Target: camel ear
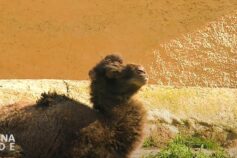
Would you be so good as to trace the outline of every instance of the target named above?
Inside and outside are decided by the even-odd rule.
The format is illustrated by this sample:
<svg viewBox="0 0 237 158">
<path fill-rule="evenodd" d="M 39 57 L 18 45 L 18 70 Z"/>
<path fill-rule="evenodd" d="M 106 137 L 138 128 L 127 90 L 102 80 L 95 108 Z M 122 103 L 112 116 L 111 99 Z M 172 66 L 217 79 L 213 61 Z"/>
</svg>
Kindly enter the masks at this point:
<svg viewBox="0 0 237 158">
<path fill-rule="evenodd" d="M 94 70 L 90 70 L 89 72 L 89 76 L 91 80 L 95 80 L 96 78 L 96 74 Z"/>
</svg>

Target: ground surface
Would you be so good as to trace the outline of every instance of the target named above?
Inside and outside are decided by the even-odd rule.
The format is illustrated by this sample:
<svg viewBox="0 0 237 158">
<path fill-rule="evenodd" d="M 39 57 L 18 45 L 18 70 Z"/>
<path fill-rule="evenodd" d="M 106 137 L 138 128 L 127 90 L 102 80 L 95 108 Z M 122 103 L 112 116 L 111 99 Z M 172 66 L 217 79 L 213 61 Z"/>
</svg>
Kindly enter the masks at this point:
<svg viewBox="0 0 237 158">
<path fill-rule="evenodd" d="M 175 135 L 184 131 L 187 133 L 193 133 L 213 139 L 217 141 L 228 149 L 232 155 L 236 155 L 237 151 L 237 89 L 223 88 L 199 88 L 201 87 L 180 88 L 152 85 L 148 85 L 142 89 L 136 97 L 143 101 L 148 111 L 148 121 L 146 130 L 147 132 L 147 137 L 152 136 L 158 148 L 143 148 L 138 150 L 134 153 L 133 158 L 140 158 L 142 155 L 153 152 L 157 152 L 162 147 Z M 18 102 L 33 103 L 39 97 L 42 92 L 52 91 L 56 91 L 59 93 L 65 94 L 90 106 L 89 97 L 88 81 L 51 80 L 0 80 L 0 105 L 2 106 L 12 104 Z"/>
<path fill-rule="evenodd" d="M 162 83 L 166 85 L 170 83 L 181 85 L 188 83 L 192 85 L 201 85 L 208 86 L 209 84 L 228 87 L 228 79 L 237 81 L 232 65 L 236 63 L 236 54 L 231 54 L 229 49 L 234 49 L 236 52 L 236 37 L 227 37 L 233 40 L 232 47 L 227 46 L 226 54 L 216 52 L 211 49 L 215 56 L 209 56 L 205 53 L 196 52 L 204 49 L 195 46 L 195 53 L 198 53 L 197 60 L 192 54 L 193 50 L 190 45 L 185 44 L 185 53 L 177 57 L 181 53 L 176 51 L 177 46 L 169 47 L 174 54 L 160 50 L 160 44 L 172 43 L 170 40 L 178 38 L 182 46 L 182 36 L 201 30 L 211 23 L 217 21 L 223 16 L 228 15 L 232 16 L 237 7 L 237 0 L 133 0 L 118 0 L 114 1 L 108 0 L 101 1 L 81 0 L 27 0 L 23 1 L 13 0 L 0 0 L 0 7 L 0 78 L 49 78 L 72 79 L 87 79 L 88 69 L 98 61 L 103 55 L 113 52 L 118 52 L 124 56 L 127 61 L 144 64 L 149 70 L 151 62 L 154 61 L 153 52 L 158 49 L 160 51 L 163 63 L 168 70 L 161 71 L 170 74 L 164 74 L 160 73 L 157 79 L 162 79 Z M 192 64 L 196 65 L 195 61 L 203 63 L 199 59 L 208 59 L 210 58 L 204 71 L 205 65 L 199 64 L 198 72 L 193 69 Z M 213 72 L 225 72 L 225 74 L 219 74 L 214 78 L 205 78 L 207 75 L 212 76 Z M 228 57 L 230 61 L 225 62 L 220 62 L 220 56 Z M 186 57 L 191 58 L 190 63 L 182 60 Z M 180 66 L 186 70 L 181 74 Z M 178 65 L 175 67 L 167 67 L 167 65 Z M 222 34 L 214 38 L 222 38 Z M 234 20 L 227 25 L 233 25 Z M 191 35 L 193 40 L 197 36 Z M 236 35 L 236 31 L 230 33 Z M 226 64 L 225 69 L 222 64 Z M 160 67 L 155 71 L 160 71 Z M 176 78 L 178 76 L 182 78 Z"/>
</svg>

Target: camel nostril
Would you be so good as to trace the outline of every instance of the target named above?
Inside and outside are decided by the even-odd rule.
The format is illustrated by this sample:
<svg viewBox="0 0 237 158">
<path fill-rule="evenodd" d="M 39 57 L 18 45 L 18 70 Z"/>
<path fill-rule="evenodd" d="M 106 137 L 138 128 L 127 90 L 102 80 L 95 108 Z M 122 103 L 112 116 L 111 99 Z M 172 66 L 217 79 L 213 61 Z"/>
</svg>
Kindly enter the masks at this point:
<svg viewBox="0 0 237 158">
<path fill-rule="evenodd" d="M 145 73 L 145 71 L 138 69 L 137 71 L 140 73 Z"/>
<path fill-rule="evenodd" d="M 144 67 L 140 66 L 137 68 L 137 71 L 140 73 L 144 73 L 145 75 L 145 71 Z"/>
</svg>

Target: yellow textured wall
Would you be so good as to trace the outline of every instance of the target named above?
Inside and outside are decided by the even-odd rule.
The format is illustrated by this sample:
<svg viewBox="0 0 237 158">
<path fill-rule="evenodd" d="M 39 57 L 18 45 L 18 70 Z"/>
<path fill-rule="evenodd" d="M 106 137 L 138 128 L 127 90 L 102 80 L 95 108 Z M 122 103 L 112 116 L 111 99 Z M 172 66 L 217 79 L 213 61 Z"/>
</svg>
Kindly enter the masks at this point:
<svg viewBox="0 0 237 158">
<path fill-rule="evenodd" d="M 188 86 L 223 87 L 237 88 L 237 12 L 230 15 L 225 16 L 214 22 L 210 23 L 205 27 L 192 33 L 186 34 L 179 38 L 174 39 L 166 43 L 160 45 L 154 52 L 154 60 L 150 68 L 151 78 L 156 82 L 160 84 L 167 85 Z"/>
</svg>

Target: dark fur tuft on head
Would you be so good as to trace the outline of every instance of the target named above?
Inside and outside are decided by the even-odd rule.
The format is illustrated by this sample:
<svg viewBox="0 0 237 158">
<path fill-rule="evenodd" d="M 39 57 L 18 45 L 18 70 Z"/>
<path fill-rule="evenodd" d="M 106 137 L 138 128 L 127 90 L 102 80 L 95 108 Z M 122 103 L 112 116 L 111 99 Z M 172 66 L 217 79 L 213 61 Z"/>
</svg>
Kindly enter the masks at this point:
<svg viewBox="0 0 237 158">
<path fill-rule="evenodd" d="M 116 62 L 123 63 L 123 61 L 121 57 L 122 56 L 112 54 L 111 55 L 107 55 L 104 59 L 104 61 L 111 62 Z"/>
<path fill-rule="evenodd" d="M 112 54 L 113 55 L 108 55 L 102 60 L 93 68 L 89 71 L 89 75 L 91 80 L 93 80 L 97 79 L 101 76 L 104 76 L 106 72 L 105 71 L 109 69 L 109 66 L 122 64 L 123 62 L 122 58 L 120 56 Z"/>
</svg>

